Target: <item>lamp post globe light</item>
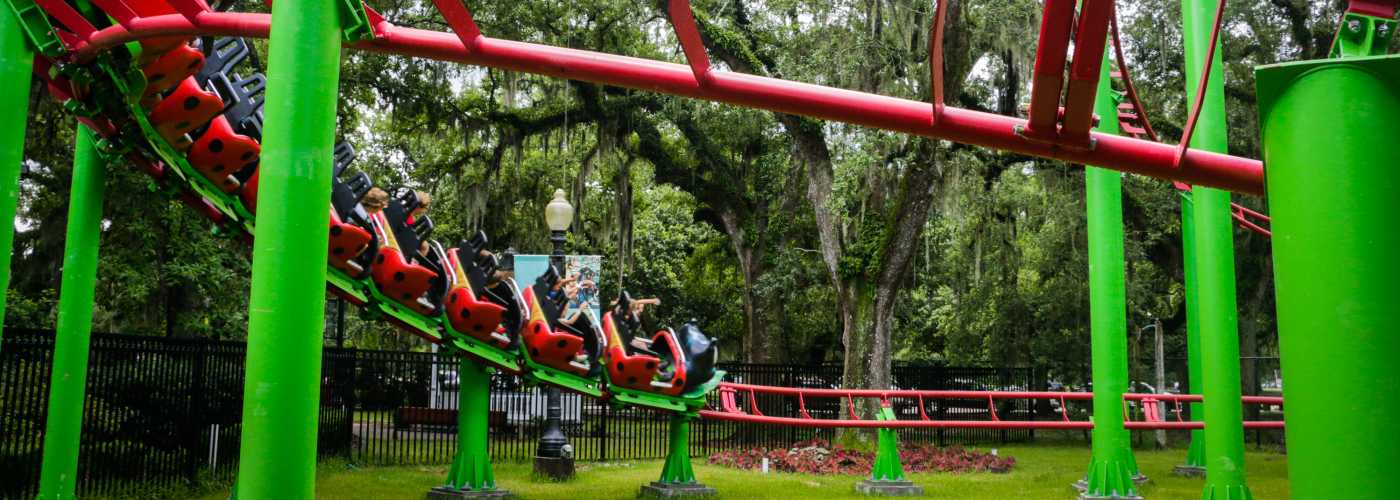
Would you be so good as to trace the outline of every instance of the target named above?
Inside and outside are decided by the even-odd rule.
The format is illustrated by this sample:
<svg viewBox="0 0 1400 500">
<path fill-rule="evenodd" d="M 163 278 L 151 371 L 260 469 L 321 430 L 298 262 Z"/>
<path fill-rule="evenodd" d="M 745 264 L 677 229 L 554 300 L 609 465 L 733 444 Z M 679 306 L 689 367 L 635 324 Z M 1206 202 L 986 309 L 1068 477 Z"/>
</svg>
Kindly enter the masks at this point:
<svg viewBox="0 0 1400 500">
<path fill-rule="evenodd" d="M 534 467 L 536 473 L 555 480 L 566 480 L 572 477 L 574 473 L 573 455 L 564 453 L 565 448 L 569 446 L 567 437 L 561 428 L 562 412 L 561 392 L 558 387 L 550 386 L 545 388 L 547 401 L 546 416 L 546 428 L 539 441 Z M 561 273 L 566 272 L 564 246 L 566 239 L 565 233 L 571 225 L 574 217 L 574 208 L 565 197 L 565 191 L 556 188 L 553 198 L 545 207 L 545 221 L 551 232 L 550 239 L 553 247 L 549 263 Z"/>
</svg>

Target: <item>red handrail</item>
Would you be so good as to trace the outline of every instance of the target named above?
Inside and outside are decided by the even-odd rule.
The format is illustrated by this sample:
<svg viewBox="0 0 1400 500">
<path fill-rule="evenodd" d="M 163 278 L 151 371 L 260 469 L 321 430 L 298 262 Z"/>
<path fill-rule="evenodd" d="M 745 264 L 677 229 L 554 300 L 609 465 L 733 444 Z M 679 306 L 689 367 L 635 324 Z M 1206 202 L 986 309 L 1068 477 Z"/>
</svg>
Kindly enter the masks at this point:
<svg viewBox="0 0 1400 500">
<path fill-rule="evenodd" d="M 1069 416 L 1068 401 L 1091 401 L 1094 394 L 1087 392 L 917 390 L 827 389 L 767 386 L 725 382 L 719 388 L 722 409 L 701 411 L 703 418 L 806 427 L 824 427 L 898 428 L 919 427 L 1026 429 L 1087 429 L 1093 427 L 1093 422 L 1072 420 Z M 1123 395 L 1125 429 L 1198 429 L 1204 427 L 1201 422 L 1183 420 L 1181 407 L 1183 403 L 1202 402 L 1203 396 L 1192 394 L 1144 394 L 1131 393 Z M 996 409 L 996 401 L 1015 399 L 1042 400 L 1059 400 L 1061 420 L 1025 420 L 1005 419 Z M 950 400 L 986 400 L 987 420 L 933 420 L 925 412 L 928 400 Z M 877 399 L 885 406 L 894 407 L 893 401 L 902 399 L 918 402 L 918 419 L 883 421 L 862 419 L 856 410 L 856 398 Z M 757 413 L 756 399 L 759 394 L 798 398 L 796 417 L 770 416 Z M 845 414 L 844 418 L 824 419 L 812 417 L 806 405 L 807 398 L 830 398 L 839 400 Z M 1243 396 L 1240 404 L 1281 406 L 1285 402 L 1281 396 Z M 749 395 L 752 412 L 743 412 L 733 400 L 733 395 L 741 391 Z M 1245 428 L 1283 428 L 1283 421 L 1253 421 L 1244 423 Z M 1168 420 L 1157 406 L 1159 402 L 1173 404 L 1176 420 Z M 1143 407 L 1143 420 L 1132 420 L 1128 403 L 1140 403 Z"/>
</svg>

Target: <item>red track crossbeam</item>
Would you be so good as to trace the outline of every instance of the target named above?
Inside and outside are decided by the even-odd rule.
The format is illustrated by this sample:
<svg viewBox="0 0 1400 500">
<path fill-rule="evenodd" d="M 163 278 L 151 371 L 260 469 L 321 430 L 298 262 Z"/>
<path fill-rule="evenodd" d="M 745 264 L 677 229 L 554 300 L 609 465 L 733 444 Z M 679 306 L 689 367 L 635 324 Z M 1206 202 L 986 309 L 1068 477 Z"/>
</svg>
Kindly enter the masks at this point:
<svg viewBox="0 0 1400 500">
<path fill-rule="evenodd" d="M 705 84 L 698 81 L 692 67 L 680 64 L 478 36 L 470 51 L 457 34 L 405 28 L 382 22 L 376 27 L 379 37 L 353 46 L 365 50 L 479 65 L 682 96 L 860 125 L 1083 164 L 1087 164 L 1160 178 L 1254 194 L 1263 194 L 1263 164 L 1256 160 L 1191 149 L 1177 168 L 1177 150 L 1172 146 L 1119 136 L 1094 134 L 1095 148 L 1082 150 L 1069 149 L 1019 136 L 1016 132 L 1027 120 L 946 106 L 935 124 L 933 107 L 923 102 L 738 73 L 711 70 Z M 107 27 L 79 41 L 74 48 L 78 61 L 90 60 L 98 53 L 127 42 L 152 37 L 178 35 L 205 35 L 267 38 L 271 21 L 269 14 L 204 11 L 192 20 L 179 14 L 137 18 L 124 25 Z"/>
</svg>

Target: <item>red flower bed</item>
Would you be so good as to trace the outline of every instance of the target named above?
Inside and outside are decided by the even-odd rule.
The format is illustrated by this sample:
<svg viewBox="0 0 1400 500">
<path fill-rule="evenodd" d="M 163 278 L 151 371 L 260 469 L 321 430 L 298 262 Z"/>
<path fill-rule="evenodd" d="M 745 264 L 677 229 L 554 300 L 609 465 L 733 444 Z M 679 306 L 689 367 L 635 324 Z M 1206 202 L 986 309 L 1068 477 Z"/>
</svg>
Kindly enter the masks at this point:
<svg viewBox="0 0 1400 500">
<path fill-rule="evenodd" d="M 774 471 L 813 474 L 832 474 L 865 475 L 870 473 L 874 462 L 874 453 L 849 450 L 838 445 L 834 447 L 824 440 L 812 440 L 798 443 L 789 449 L 752 448 L 745 450 L 728 450 L 709 456 L 709 463 L 747 470 L 759 470 L 764 457 L 768 458 L 770 469 Z M 1009 472 L 1016 462 L 1014 458 L 967 450 L 960 447 L 939 448 L 932 445 L 910 445 L 900 449 L 901 462 L 906 472 L 989 472 L 1002 473 Z"/>
</svg>

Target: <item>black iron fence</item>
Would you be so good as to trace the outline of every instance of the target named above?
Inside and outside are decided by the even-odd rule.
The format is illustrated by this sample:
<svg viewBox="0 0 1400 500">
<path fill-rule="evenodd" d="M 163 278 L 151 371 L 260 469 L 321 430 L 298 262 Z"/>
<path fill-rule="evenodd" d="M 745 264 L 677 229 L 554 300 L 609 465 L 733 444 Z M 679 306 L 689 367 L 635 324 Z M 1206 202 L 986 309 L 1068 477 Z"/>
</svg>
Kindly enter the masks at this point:
<svg viewBox="0 0 1400 500">
<path fill-rule="evenodd" d="M 93 339 L 81 450 L 79 489 L 85 495 L 109 495 L 203 480 L 226 481 L 232 477 L 238 456 L 245 350 L 243 343 L 98 334 Z M 456 444 L 457 358 L 432 353 L 365 351 L 327 347 L 323 359 L 319 440 L 322 457 L 336 456 L 367 465 L 446 464 L 452 459 Z M 0 498 L 33 496 L 38 477 L 53 343 L 52 333 L 10 329 L 0 350 L 0 468 Z M 617 408 L 593 399 L 565 393 L 563 416 L 575 458 L 586 461 L 664 458 L 666 451 L 667 415 L 635 408 Z M 509 374 L 495 374 L 490 397 L 490 453 L 496 461 L 524 461 L 532 458 L 543 430 L 544 392 Z M 894 386 L 907 389 L 1040 390 L 1046 385 L 1044 373 L 1026 368 L 969 368 L 899 365 L 894 370 Z M 812 438 L 834 438 L 834 431 L 701 420 L 692 427 L 692 453 L 697 456 L 735 447 L 782 446 Z M 830 388 L 840 386 L 840 365 L 809 366 L 725 364 L 730 381 L 767 385 Z M 913 429 L 901 431 L 901 439 L 944 445 L 1033 440 L 1033 430 Z M 953 401 L 927 408 L 932 418 L 982 420 L 989 418 L 986 400 Z M 1006 418 L 1049 418 L 1049 408 L 1033 408 L 1029 401 L 1005 401 L 996 412 Z M 767 415 L 798 415 L 793 402 L 762 395 L 754 403 Z M 844 410 L 840 399 L 808 399 L 807 411 L 817 418 L 832 418 Z M 918 418 L 915 405 L 895 405 L 902 418 Z"/>
<path fill-rule="evenodd" d="M 237 461 L 241 424 L 245 347 L 242 343 L 97 334 L 92 339 L 80 450 L 78 487 L 81 495 L 114 496 L 201 480 L 231 478 Z M 32 497 L 37 494 L 54 338 L 51 332 L 7 329 L 0 351 L 0 471 L 0 498 Z M 319 444 L 322 456 L 343 455 L 349 451 L 353 388 L 347 375 L 353 372 L 354 352 L 327 350 L 324 359 Z"/>
</svg>

